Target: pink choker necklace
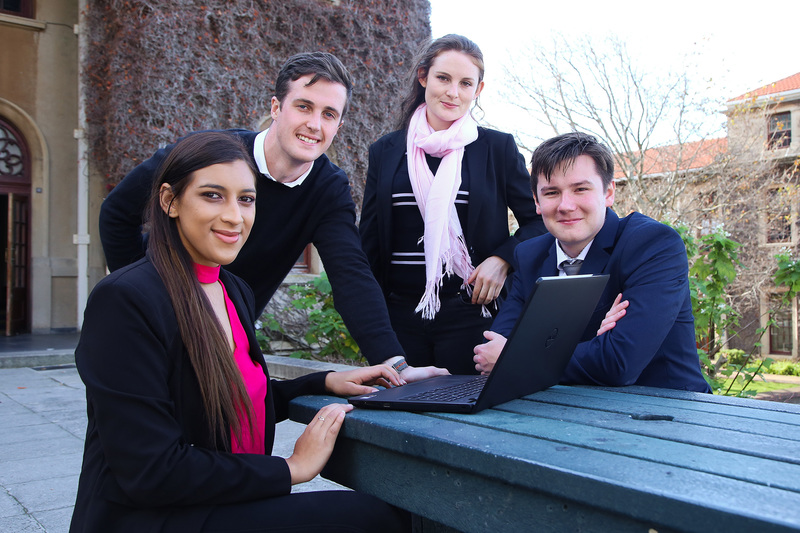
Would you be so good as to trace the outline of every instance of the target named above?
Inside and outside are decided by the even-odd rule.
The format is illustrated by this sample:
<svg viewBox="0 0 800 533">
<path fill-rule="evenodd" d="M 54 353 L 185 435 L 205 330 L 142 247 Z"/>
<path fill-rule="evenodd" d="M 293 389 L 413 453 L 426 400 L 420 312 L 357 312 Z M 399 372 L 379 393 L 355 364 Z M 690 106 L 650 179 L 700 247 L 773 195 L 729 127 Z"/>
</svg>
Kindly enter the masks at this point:
<svg viewBox="0 0 800 533">
<path fill-rule="evenodd" d="M 214 267 L 193 263 L 195 272 L 197 276 L 198 281 L 202 284 L 208 284 L 217 282 L 219 280 L 220 268 L 222 267 L 218 266 Z"/>
</svg>

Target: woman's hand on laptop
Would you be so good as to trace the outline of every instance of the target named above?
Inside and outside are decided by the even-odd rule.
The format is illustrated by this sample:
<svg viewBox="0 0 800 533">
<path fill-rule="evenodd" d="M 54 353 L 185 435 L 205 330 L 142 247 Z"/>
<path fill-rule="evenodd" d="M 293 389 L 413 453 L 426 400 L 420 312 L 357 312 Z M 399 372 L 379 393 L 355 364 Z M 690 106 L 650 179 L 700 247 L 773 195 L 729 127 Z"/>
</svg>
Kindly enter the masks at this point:
<svg viewBox="0 0 800 533">
<path fill-rule="evenodd" d="M 331 372 L 325 376 L 325 387 L 327 391 L 340 396 L 351 396 L 370 393 L 377 390 L 371 385 L 378 385 L 391 387 L 404 385 L 406 381 L 389 365 L 381 364 L 347 371 Z"/>
<path fill-rule="evenodd" d="M 475 355 L 473 359 L 476 370 L 487 376 L 491 372 L 499 356 L 505 345 L 507 340 L 503 335 L 490 331 L 485 331 L 483 335 L 487 339 L 486 343 L 477 345 L 474 349 Z"/>
</svg>

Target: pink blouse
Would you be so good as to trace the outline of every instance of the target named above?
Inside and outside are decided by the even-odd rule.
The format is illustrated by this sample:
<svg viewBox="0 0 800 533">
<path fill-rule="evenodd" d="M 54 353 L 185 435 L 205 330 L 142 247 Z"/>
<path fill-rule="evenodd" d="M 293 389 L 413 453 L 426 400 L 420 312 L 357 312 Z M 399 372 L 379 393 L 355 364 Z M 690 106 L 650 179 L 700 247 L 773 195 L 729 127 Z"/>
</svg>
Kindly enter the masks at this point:
<svg viewBox="0 0 800 533">
<path fill-rule="evenodd" d="M 235 307 L 228 295 L 224 285 L 219 280 L 220 267 L 211 267 L 194 263 L 198 281 L 202 284 L 219 282 L 223 290 L 227 313 L 231 327 L 235 346 L 233 355 L 241 374 L 252 404 L 254 417 L 252 422 L 252 432 L 245 412 L 241 410 L 239 416 L 242 433 L 242 445 L 231 432 L 232 452 L 237 453 L 265 454 L 265 426 L 266 422 L 265 403 L 267 388 L 267 379 L 261 366 L 252 360 L 249 353 L 250 347 L 248 339 Z"/>
</svg>

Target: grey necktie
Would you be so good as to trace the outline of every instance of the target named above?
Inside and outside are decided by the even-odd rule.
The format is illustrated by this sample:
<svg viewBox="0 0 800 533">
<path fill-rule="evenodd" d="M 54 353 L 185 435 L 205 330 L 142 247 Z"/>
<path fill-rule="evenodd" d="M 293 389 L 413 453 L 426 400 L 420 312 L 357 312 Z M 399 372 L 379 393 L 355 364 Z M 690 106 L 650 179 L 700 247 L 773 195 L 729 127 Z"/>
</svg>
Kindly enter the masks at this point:
<svg viewBox="0 0 800 533">
<path fill-rule="evenodd" d="M 577 259 L 573 260 L 566 260 L 561 263 L 560 266 L 565 272 L 567 276 L 575 275 L 579 274 L 583 261 L 584 260 Z"/>
</svg>

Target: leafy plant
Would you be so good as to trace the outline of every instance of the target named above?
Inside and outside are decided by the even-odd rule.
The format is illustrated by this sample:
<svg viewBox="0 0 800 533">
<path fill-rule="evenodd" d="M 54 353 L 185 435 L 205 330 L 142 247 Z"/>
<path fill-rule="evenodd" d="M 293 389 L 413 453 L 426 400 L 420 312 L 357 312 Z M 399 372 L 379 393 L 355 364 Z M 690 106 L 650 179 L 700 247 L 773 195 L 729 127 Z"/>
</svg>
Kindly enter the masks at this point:
<svg viewBox="0 0 800 533">
<path fill-rule="evenodd" d="M 282 336 L 284 332 L 283 328 L 275 316 L 271 313 L 264 313 L 255 323 L 255 336 L 263 353 L 272 353 L 272 349 L 270 343 L 273 338 L 277 336 Z"/>
<path fill-rule="evenodd" d="M 292 304 L 294 308 L 307 311 L 309 326 L 304 337 L 310 346 L 318 349 L 317 353 L 319 358 L 331 355 L 337 355 L 349 360 L 358 361 L 362 360 L 359 347 L 348 331 L 343 320 L 334 307 L 333 296 L 331 286 L 326 274 L 322 274 L 310 283 L 289 286 L 289 290 L 293 297 Z M 314 357 L 310 351 L 297 351 L 290 356 L 295 357 Z"/>
<path fill-rule="evenodd" d="M 761 360 L 755 357 L 761 346 L 761 339 L 770 327 L 777 327 L 773 319 L 768 318 L 766 327 L 758 328 L 756 332 L 756 340 L 750 353 L 739 350 L 723 350 L 723 340 L 726 333 L 729 339 L 736 335 L 739 324 L 740 314 L 731 306 L 727 290 L 736 277 L 736 269 L 739 265 L 738 254 L 739 245 L 720 227 L 696 240 L 684 226 L 677 229 L 685 243 L 690 264 L 689 277 L 698 353 L 705 378 L 715 392 L 726 395 L 749 396 L 755 395 L 756 391 L 748 387 L 756 377 L 764 381 L 763 373 L 769 371 L 774 361 L 769 358 Z M 783 306 L 792 300 L 800 288 L 800 264 L 785 253 L 776 257 L 778 265 L 775 280 L 775 285 L 788 287 L 779 301 Z"/>
<path fill-rule="evenodd" d="M 785 251 L 776 256 L 778 267 L 774 280 L 776 286 L 783 286 L 788 289 L 783 293 L 781 298 L 783 303 L 788 305 L 793 301 L 798 292 L 800 292 L 800 260 L 794 259 L 789 252 Z"/>
<path fill-rule="evenodd" d="M 748 355 L 744 350 L 738 349 L 721 349 L 719 353 L 721 357 L 725 357 L 729 364 L 736 364 L 740 365 L 744 363 L 748 356 Z"/>
<path fill-rule="evenodd" d="M 692 307 L 695 318 L 696 338 L 699 348 L 703 350 L 713 359 L 722 347 L 721 335 L 730 328 L 737 327 L 740 315 L 729 303 L 726 290 L 728 286 L 736 277 L 736 267 L 739 263 L 737 249 L 741 245 L 731 239 L 723 229 L 718 227 L 714 232 L 704 235 L 695 241 L 687 232 L 682 232 L 682 237 L 693 240 L 691 249 L 696 251 L 694 260 L 689 269 L 689 275 L 692 297 Z"/>
<path fill-rule="evenodd" d="M 800 376 L 800 363 L 795 363 L 788 361 L 780 361 L 773 363 L 770 369 L 771 373 L 779 375 L 794 376 Z"/>
</svg>

